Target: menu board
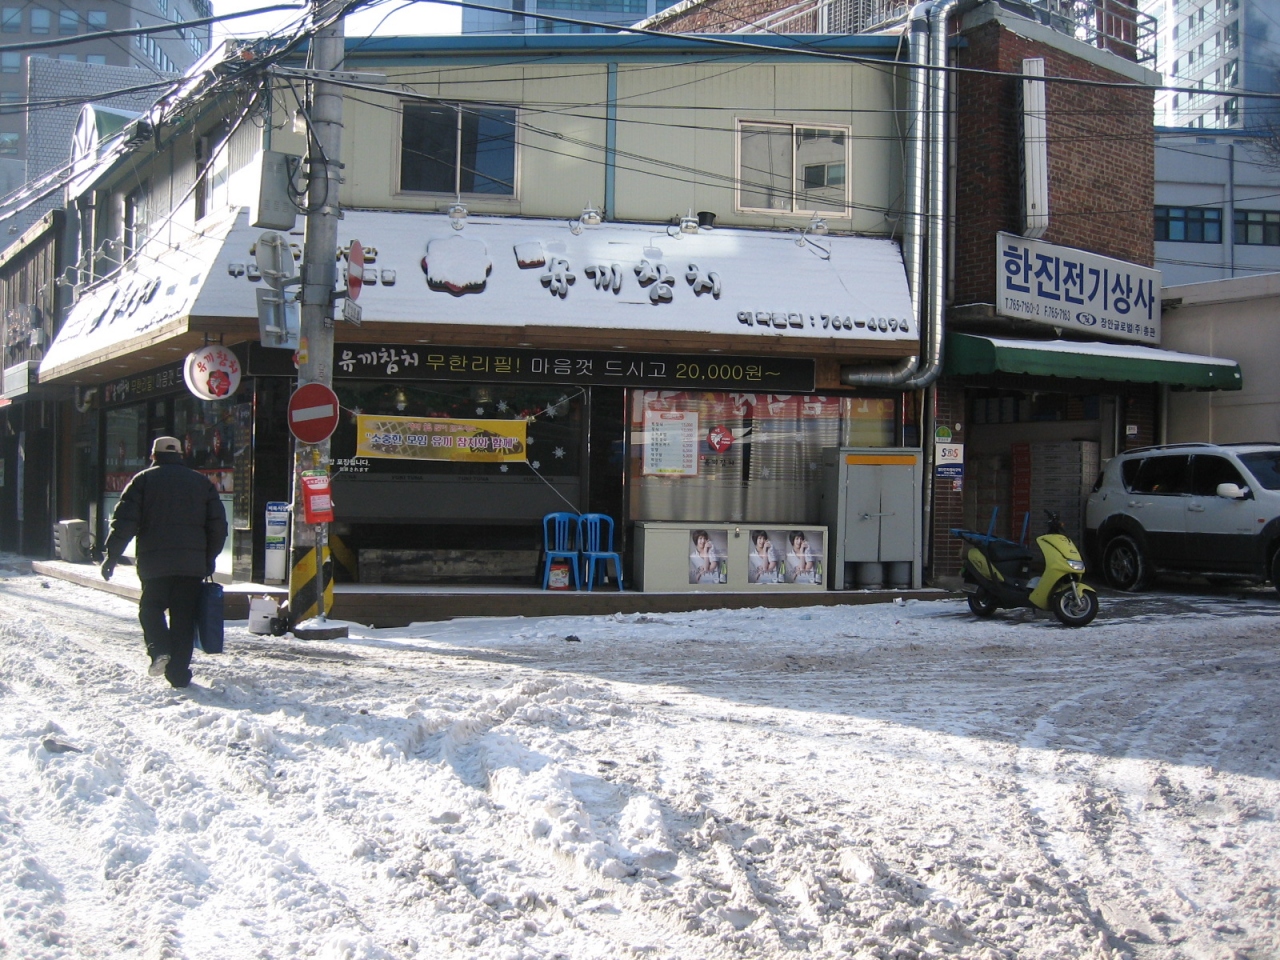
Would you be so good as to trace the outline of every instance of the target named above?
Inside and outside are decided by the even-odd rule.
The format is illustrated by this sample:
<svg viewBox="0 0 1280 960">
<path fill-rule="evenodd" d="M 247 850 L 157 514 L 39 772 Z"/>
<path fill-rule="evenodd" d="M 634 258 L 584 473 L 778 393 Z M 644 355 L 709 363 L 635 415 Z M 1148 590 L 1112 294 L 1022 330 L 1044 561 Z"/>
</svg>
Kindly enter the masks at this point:
<svg viewBox="0 0 1280 960">
<path fill-rule="evenodd" d="M 697 412 L 665 411 L 646 410 L 645 415 L 645 439 L 643 469 L 644 475 L 665 476 L 696 476 L 698 472 L 698 430 L 699 418 Z"/>
</svg>

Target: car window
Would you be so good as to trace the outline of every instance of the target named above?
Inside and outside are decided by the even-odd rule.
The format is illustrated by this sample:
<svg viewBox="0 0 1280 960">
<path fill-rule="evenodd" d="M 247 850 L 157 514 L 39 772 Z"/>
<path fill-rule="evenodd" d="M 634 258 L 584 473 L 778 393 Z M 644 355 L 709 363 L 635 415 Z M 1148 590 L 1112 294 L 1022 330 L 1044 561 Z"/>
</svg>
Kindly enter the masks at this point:
<svg viewBox="0 0 1280 960">
<path fill-rule="evenodd" d="M 1269 490 L 1280 490 L 1280 450 L 1239 454 L 1239 458 L 1261 486 Z"/>
<path fill-rule="evenodd" d="M 1144 461 L 1141 459 L 1132 459 L 1122 462 L 1121 467 L 1121 474 L 1124 487 L 1128 490 L 1134 491 L 1138 472 Z"/>
<path fill-rule="evenodd" d="M 1197 455 L 1192 458 L 1192 470 L 1191 493 L 1197 496 L 1215 496 L 1218 485 L 1222 483 L 1233 483 L 1243 487 L 1249 486 L 1234 465 L 1224 457 L 1211 455 Z"/>
<path fill-rule="evenodd" d="M 1142 460 L 1130 489 L 1135 493 L 1180 494 L 1188 492 L 1188 466 L 1190 457 L 1186 455 L 1150 456 Z"/>
</svg>

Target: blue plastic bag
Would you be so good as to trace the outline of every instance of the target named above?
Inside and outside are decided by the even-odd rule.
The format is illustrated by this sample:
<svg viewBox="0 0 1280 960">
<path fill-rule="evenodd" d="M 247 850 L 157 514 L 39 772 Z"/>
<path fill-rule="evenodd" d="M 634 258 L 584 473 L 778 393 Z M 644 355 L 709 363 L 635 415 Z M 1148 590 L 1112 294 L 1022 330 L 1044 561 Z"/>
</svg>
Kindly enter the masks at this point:
<svg viewBox="0 0 1280 960">
<path fill-rule="evenodd" d="M 223 586 L 213 581 L 203 581 L 196 609 L 196 619 L 195 646 L 208 654 L 218 654 L 223 652 L 224 632 L 224 603 Z"/>
</svg>

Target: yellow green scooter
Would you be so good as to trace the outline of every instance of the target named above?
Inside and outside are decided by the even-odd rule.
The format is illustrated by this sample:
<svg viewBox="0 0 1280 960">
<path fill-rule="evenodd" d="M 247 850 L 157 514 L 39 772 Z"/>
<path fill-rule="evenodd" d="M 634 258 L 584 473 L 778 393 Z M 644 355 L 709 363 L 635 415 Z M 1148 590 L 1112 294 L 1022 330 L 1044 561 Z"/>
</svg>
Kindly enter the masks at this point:
<svg viewBox="0 0 1280 960">
<path fill-rule="evenodd" d="M 1031 608 L 1051 611 L 1062 624 L 1073 627 L 1084 627 L 1096 617 L 1099 607 L 1096 591 L 1083 582 L 1085 564 L 1077 547 L 1066 533 L 1058 515 L 1045 510 L 1049 520 L 1047 533 L 1035 539 L 1040 555 L 1026 545 L 994 536 L 995 514 L 987 534 L 955 527 L 950 533 L 966 543 L 963 567 L 963 585 L 970 610 L 979 617 L 992 617 L 998 609 Z"/>
</svg>

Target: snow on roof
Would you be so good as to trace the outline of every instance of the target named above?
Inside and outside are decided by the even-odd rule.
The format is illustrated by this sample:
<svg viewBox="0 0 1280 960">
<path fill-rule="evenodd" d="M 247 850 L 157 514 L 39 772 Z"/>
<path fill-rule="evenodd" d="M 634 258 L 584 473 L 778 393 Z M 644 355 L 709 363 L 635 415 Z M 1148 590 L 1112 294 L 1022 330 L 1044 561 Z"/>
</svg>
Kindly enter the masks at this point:
<svg viewBox="0 0 1280 960">
<path fill-rule="evenodd" d="M 224 244 L 235 217 L 214 218 L 203 232 L 173 247 L 156 241 L 146 247 L 142 255 L 108 280 L 86 290 L 70 310 L 63 325 L 40 364 L 41 375 L 48 376 L 58 368 L 184 320 L 189 316 L 214 257 Z"/>
<path fill-rule="evenodd" d="M 915 343 L 918 339 L 899 248 L 891 241 L 851 237 L 816 237 L 797 245 L 799 234 L 727 229 L 670 235 L 665 225 L 606 224 L 574 235 L 566 221 L 472 216 L 461 231 L 453 230 L 447 215 L 348 210 L 339 224 L 338 243 L 344 249 L 357 238 L 366 250 L 365 284 L 359 302 L 365 323 L 491 327 L 607 329 L 720 335 L 742 339 L 744 351 L 782 340 L 842 341 Z M 264 231 L 249 225 L 247 210 L 216 219 L 198 237 L 171 248 L 157 240 L 116 277 L 82 294 L 40 366 L 44 374 L 189 317 L 257 318 L 256 292 L 264 286 L 250 250 Z M 301 227 L 287 237 L 300 256 L 303 239 Z"/>
<path fill-rule="evenodd" d="M 366 252 L 365 284 L 359 300 L 364 323 L 444 324 L 483 327 L 618 329 L 739 336 L 754 343 L 766 338 L 891 342 L 919 340 L 899 248 L 889 240 L 826 236 L 797 246 L 798 234 L 721 228 L 671 236 L 666 225 L 606 224 L 573 235 L 566 220 L 472 217 L 456 232 L 445 215 L 380 211 L 346 211 L 338 227 L 338 242 L 343 248 L 358 238 Z M 255 283 L 243 268 L 253 262 L 248 250 L 262 233 L 242 216 L 222 249 L 192 311 L 202 316 L 256 317 Z M 301 229 L 289 237 L 301 247 Z"/>
</svg>

